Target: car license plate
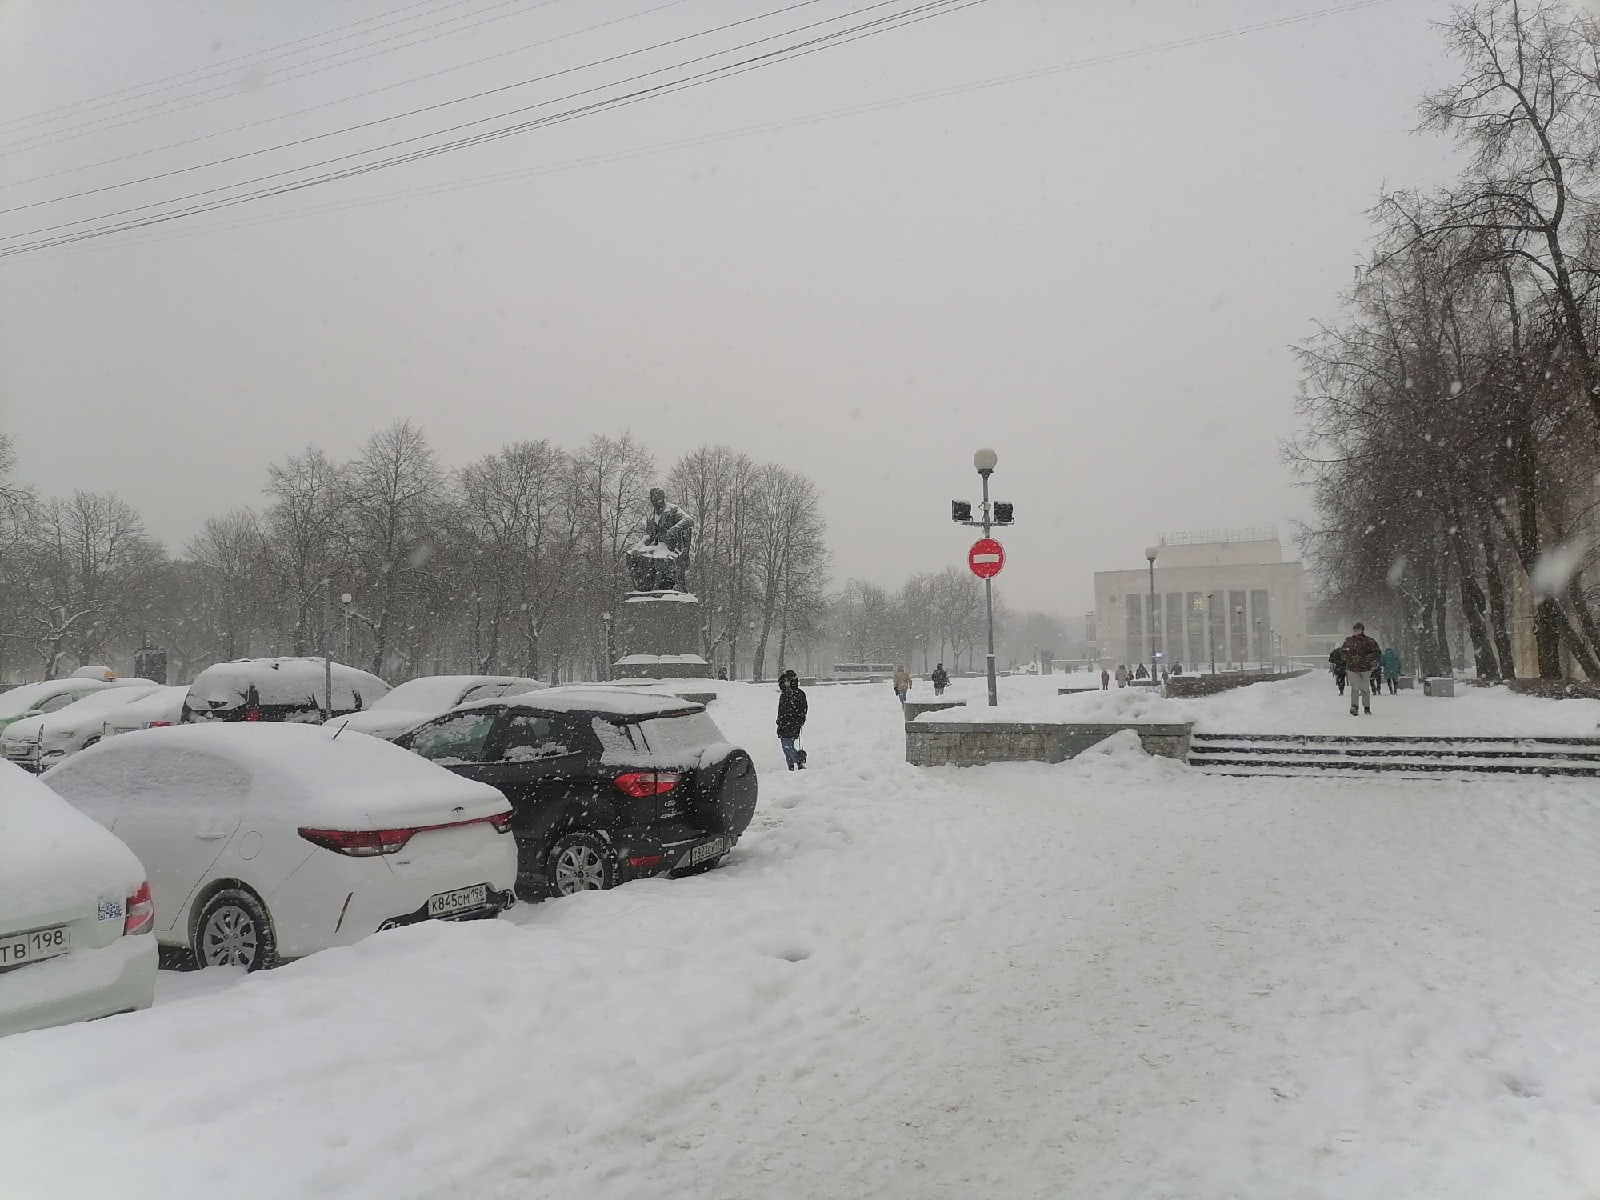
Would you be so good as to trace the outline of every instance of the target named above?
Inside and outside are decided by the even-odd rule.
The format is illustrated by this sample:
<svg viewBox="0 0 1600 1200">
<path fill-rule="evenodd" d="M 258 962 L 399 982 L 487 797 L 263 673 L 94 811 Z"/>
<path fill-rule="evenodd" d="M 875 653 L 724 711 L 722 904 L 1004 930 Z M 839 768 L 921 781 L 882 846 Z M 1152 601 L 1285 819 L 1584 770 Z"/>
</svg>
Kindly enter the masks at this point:
<svg viewBox="0 0 1600 1200">
<path fill-rule="evenodd" d="M 727 852 L 728 847 L 726 839 L 717 838 L 694 847 L 689 853 L 689 865 L 693 866 L 714 858 L 718 857 Z"/>
<path fill-rule="evenodd" d="M 477 885 L 473 887 L 443 892 L 430 897 L 427 907 L 428 915 L 434 917 L 443 916 L 484 906 L 487 900 L 487 885 Z"/>
<path fill-rule="evenodd" d="M 70 951 L 70 929 L 64 925 L 18 934 L 0 936 L 0 969 L 66 954 Z"/>
</svg>

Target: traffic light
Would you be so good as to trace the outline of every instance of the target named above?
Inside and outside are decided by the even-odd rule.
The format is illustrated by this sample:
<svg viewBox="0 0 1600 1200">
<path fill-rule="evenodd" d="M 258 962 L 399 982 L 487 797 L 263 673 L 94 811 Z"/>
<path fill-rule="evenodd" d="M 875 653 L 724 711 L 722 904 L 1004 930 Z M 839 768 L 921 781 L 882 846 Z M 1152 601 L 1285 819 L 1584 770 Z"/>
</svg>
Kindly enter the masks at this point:
<svg viewBox="0 0 1600 1200">
<path fill-rule="evenodd" d="M 1008 525 L 1013 523 L 1013 504 L 1008 502 L 995 502 L 993 506 L 993 523 L 999 525 Z"/>
<path fill-rule="evenodd" d="M 972 505 L 968 502 L 956 500 L 951 502 L 952 508 L 952 521 L 959 523 L 970 523 L 972 519 Z"/>
</svg>

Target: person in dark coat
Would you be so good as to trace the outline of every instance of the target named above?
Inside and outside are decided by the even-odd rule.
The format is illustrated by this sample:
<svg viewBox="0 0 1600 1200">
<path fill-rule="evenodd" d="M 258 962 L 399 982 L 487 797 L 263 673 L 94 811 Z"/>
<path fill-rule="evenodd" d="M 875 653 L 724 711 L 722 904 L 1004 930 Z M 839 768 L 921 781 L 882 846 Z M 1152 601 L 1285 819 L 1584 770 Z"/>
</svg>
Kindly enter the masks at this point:
<svg viewBox="0 0 1600 1200">
<path fill-rule="evenodd" d="M 1371 712 L 1370 672 L 1378 665 L 1382 649 L 1375 640 L 1365 634 L 1364 625 L 1358 621 L 1353 627 L 1351 635 L 1346 639 L 1340 648 L 1350 688 L 1350 715 L 1358 715 L 1358 701 L 1361 709 L 1368 716 Z"/>
<path fill-rule="evenodd" d="M 1111 677 L 1109 671 L 1102 669 L 1100 676 L 1102 690 L 1109 690 L 1110 679 Z"/>
<path fill-rule="evenodd" d="M 1334 649 L 1329 656 L 1330 668 L 1333 674 L 1339 694 L 1344 694 L 1347 679 L 1342 646 Z"/>
<path fill-rule="evenodd" d="M 1145 679 L 1149 678 L 1149 673 L 1143 663 L 1139 663 L 1136 669 L 1134 678 L 1139 679 Z"/>
<path fill-rule="evenodd" d="M 806 769 L 807 752 L 796 744 L 800 737 L 808 715 L 808 702 L 805 692 L 801 689 L 796 672 L 791 669 L 783 672 L 779 678 L 779 698 L 776 729 L 789 771 Z"/>
<path fill-rule="evenodd" d="M 936 666 L 930 677 L 934 687 L 936 696 L 942 696 L 944 689 L 949 686 L 950 679 L 941 661 Z"/>
</svg>

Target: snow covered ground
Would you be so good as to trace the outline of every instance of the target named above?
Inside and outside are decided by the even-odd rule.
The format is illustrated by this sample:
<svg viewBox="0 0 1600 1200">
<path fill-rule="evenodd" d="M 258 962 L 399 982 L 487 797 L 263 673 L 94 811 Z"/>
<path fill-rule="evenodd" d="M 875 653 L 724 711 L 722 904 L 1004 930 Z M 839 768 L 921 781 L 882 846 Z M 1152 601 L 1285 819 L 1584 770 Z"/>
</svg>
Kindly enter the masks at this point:
<svg viewBox="0 0 1600 1200">
<path fill-rule="evenodd" d="M 1472 782 L 1225 779 L 1141 755 L 1130 734 L 1069 764 L 921 771 L 905 765 L 898 707 L 886 686 L 811 688 L 810 772 L 786 774 L 772 732 L 773 688 L 724 685 L 714 713 L 763 770 L 763 807 L 728 868 L 695 879 L 649 883 L 522 909 L 495 923 L 405 928 L 259 976 L 168 975 L 150 1012 L 0 1040 L 0 1196 L 33 1199 L 256 1198 L 807 1197 L 1059 1197 L 1272 1200 L 1438 1197 L 1593 1198 L 1600 1183 L 1600 807 L 1591 784 L 1521 778 Z M 1295 720 L 1338 701 L 1324 677 L 1289 686 L 1261 704 Z M 1001 682 L 1046 704 L 1063 677 Z M 1566 721 L 1554 702 L 1513 720 Z M 981 679 L 955 687 L 980 699 Z"/>
</svg>

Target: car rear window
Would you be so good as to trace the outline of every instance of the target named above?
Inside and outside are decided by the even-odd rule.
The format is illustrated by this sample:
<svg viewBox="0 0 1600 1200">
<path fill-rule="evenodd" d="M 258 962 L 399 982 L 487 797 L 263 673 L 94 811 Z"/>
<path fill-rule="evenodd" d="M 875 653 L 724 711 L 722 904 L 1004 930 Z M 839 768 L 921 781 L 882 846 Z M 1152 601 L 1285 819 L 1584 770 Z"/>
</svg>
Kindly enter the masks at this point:
<svg viewBox="0 0 1600 1200">
<path fill-rule="evenodd" d="M 637 723 L 635 729 L 643 735 L 647 749 L 653 757 L 691 764 L 698 761 L 704 748 L 727 741 L 725 736 L 707 712 L 703 710 L 677 715 L 648 718 Z"/>
</svg>

